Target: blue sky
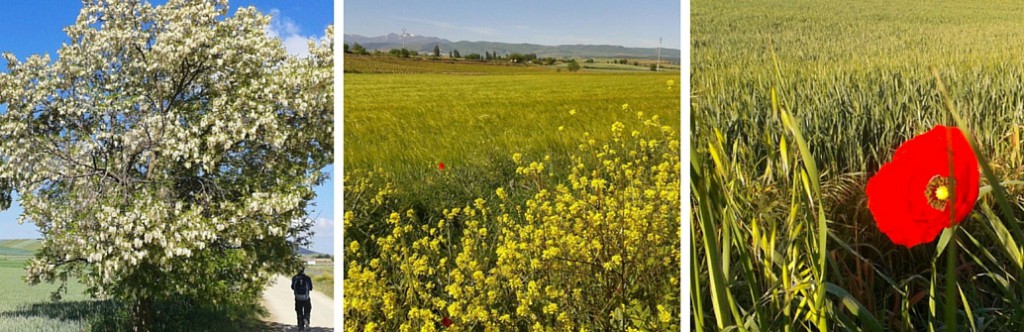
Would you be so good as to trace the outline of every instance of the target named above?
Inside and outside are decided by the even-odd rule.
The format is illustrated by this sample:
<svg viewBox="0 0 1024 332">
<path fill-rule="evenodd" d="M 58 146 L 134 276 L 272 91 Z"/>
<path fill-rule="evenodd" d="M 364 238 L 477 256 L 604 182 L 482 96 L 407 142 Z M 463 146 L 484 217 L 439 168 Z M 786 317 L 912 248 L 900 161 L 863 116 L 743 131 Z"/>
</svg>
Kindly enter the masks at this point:
<svg viewBox="0 0 1024 332">
<path fill-rule="evenodd" d="M 0 6 L 0 52 L 10 52 L 22 60 L 33 54 L 49 54 L 55 58 L 56 50 L 68 39 L 62 28 L 74 22 L 82 5 L 82 0 L 6 0 Z M 281 38 L 290 53 L 300 55 L 306 51 L 306 38 L 321 38 L 326 27 L 334 22 L 332 1 L 320 0 L 287 1 L 253 0 L 230 0 L 229 16 L 233 14 L 238 7 L 251 5 L 274 17 L 268 31 L 271 35 Z M 315 188 L 317 195 L 310 217 L 316 220 L 315 235 L 310 250 L 333 254 L 334 230 L 333 187 L 334 169 L 328 166 L 325 170 L 333 177 L 322 185 Z M 34 224 L 17 225 L 16 219 L 23 210 L 16 205 L 6 211 L 0 212 L 0 239 L 29 238 L 41 237 Z M 0 61 L 0 71 L 6 71 L 6 62 Z M 6 107 L 0 104 L 0 112 L 5 111 Z M 160 4 L 164 1 L 153 1 Z"/>
<path fill-rule="evenodd" d="M 344 2 L 344 33 L 371 37 L 402 32 L 403 27 L 411 34 L 440 37 L 454 41 L 487 41 L 549 45 L 572 44 L 605 44 L 632 47 L 657 47 L 659 38 L 663 38 L 663 47 L 679 49 L 681 44 L 680 11 L 681 0 L 606 1 L 602 0 L 537 1 L 533 0 L 511 1 L 427 1 L 405 0 L 395 1 L 349 0 Z"/>
</svg>

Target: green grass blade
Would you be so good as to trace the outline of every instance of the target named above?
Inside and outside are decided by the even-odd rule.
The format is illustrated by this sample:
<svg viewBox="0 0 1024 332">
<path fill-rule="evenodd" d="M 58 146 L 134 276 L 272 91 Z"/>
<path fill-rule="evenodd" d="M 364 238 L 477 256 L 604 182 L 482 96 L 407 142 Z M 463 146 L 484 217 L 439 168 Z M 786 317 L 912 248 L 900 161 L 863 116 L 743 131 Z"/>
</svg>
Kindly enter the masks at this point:
<svg viewBox="0 0 1024 332">
<path fill-rule="evenodd" d="M 839 298 L 842 305 L 855 316 L 859 318 L 862 325 L 861 327 L 866 331 L 882 331 L 883 329 L 879 321 L 855 298 L 845 290 L 837 285 L 830 283 L 826 283 L 825 288 L 827 292 Z"/>
<path fill-rule="evenodd" d="M 983 174 L 992 187 L 992 192 L 994 193 L 996 201 L 1002 213 L 1003 220 L 1010 224 L 1010 228 L 1013 232 L 1015 238 L 1024 240 L 1024 236 L 1011 208 L 1006 191 L 995 176 L 990 166 L 987 158 L 982 154 L 978 144 L 969 130 L 966 122 L 959 113 L 948 94 L 937 69 L 932 68 L 932 73 L 936 80 L 937 86 L 943 99 L 945 107 L 967 139 L 980 164 Z"/>
<path fill-rule="evenodd" d="M 977 327 L 975 319 L 969 303 L 967 298 L 964 293 L 962 288 L 958 286 L 959 295 L 965 311 L 966 316 L 967 316 L 971 331 L 977 331 Z"/>
<path fill-rule="evenodd" d="M 716 236 L 717 232 L 712 220 L 718 220 L 712 212 L 714 202 L 708 193 L 708 184 L 704 181 L 714 181 L 712 176 L 694 178 L 691 183 L 693 191 L 697 198 L 699 224 L 703 241 L 709 277 L 709 287 L 711 295 L 712 307 L 718 329 L 721 330 L 733 324 L 732 315 L 726 308 L 732 300 L 728 297 L 726 277 L 722 272 L 722 261 L 719 251 L 721 247 Z"/>
</svg>

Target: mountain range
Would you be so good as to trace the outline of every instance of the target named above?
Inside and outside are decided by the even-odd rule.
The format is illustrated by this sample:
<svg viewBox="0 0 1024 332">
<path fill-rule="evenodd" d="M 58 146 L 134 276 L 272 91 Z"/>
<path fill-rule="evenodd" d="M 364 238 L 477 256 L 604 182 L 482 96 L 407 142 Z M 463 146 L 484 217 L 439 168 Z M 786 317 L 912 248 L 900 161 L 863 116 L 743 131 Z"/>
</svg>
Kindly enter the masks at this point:
<svg viewBox="0 0 1024 332">
<path fill-rule="evenodd" d="M 514 53 L 527 54 L 535 54 L 539 57 L 572 58 L 609 58 L 652 59 L 657 58 L 657 48 L 637 48 L 612 45 L 562 45 L 552 46 L 524 43 L 508 43 L 481 41 L 461 41 L 453 42 L 444 38 L 415 35 L 407 35 L 403 40 L 402 36 L 396 33 L 391 33 L 385 36 L 369 37 L 353 34 L 344 34 L 344 43 L 351 45 L 358 43 L 369 51 L 378 50 L 385 52 L 404 47 L 409 50 L 430 53 L 436 44 L 443 54 L 447 54 L 452 50 L 458 50 L 460 54 L 464 56 L 471 53 L 483 54 L 487 52 L 497 52 L 500 56 Z M 661 48 L 661 58 L 666 61 L 675 62 L 680 62 L 681 53 L 679 49 Z"/>
</svg>

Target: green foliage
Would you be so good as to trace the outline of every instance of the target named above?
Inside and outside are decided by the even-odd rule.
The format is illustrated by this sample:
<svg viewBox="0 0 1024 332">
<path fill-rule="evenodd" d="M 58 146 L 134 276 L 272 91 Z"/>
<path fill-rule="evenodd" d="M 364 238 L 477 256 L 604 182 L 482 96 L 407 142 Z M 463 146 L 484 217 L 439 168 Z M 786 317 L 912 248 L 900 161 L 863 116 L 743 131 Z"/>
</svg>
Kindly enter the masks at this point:
<svg viewBox="0 0 1024 332">
<path fill-rule="evenodd" d="M 352 47 L 352 53 L 360 55 L 367 55 L 369 54 L 365 48 L 361 45 L 359 43 L 355 43 Z"/>
<path fill-rule="evenodd" d="M 413 53 L 409 50 L 405 48 L 400 48 L 402 49 L 391 49 L 389 52 L 392 56 L 404 58 L 409 58 Z"/>
<path fill-rule="evenodd" d="M 573 59 L 574 60 L 570 60 L 567 64 L 567 69 L 571 72 L 575 72 L 580 70 L 581 66 Z"/>
<path fill-rule="evenodd" d="M 344 66 L 345 73 L 388 74 L 446 73 L 493 74 L 499 73 L 508 74 L 523 74 L 547 72 L 551 70 L 537 66 L 525 66 L 507 62 L 453 61 L 428 61 L 422 58 L 404 58 L 392 56 L 369 56 L 367 57 L 351 57 L 346 59 Z"/>
<path fill-rule="evenodd" d="M 526 63 L 531 62 L 537 59 L 537 55 L 532 53 L 524 54 L 517 53 L 513 53 L 508 56 L 509 60 L 515 63 Z"/>
</svg>

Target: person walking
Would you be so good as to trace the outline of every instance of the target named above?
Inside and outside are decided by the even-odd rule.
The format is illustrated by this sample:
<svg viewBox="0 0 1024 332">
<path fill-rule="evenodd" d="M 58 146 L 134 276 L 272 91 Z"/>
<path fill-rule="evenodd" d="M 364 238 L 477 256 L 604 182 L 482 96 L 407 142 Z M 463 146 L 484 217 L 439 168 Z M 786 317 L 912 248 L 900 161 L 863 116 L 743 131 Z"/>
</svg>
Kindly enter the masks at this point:
<svg viewBox="0 0 1024 332">
<path fill-rule="evenodd" d="M 304 267 L 300 267 L 298 274 L 292 277 L 291 288 L 293 290 L 295 301 L 295 308 L 298 318 L 298 325 L 300 331 L 309 326 L 310 323 L 309 318 L 310 318 L 311 306 L 310 293 L 313 288 L 312 282 L 310 277 L 304 274 Z"/>
</svg>

